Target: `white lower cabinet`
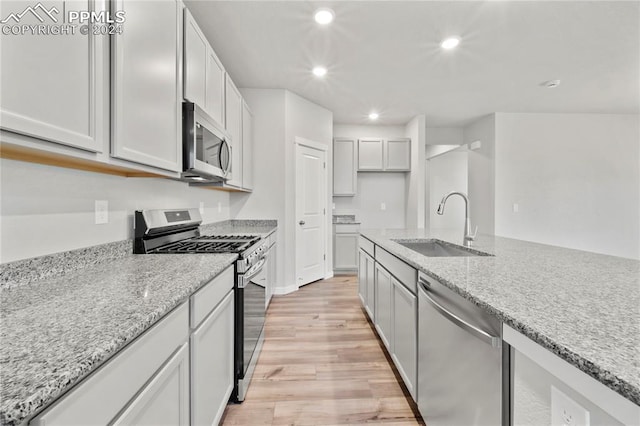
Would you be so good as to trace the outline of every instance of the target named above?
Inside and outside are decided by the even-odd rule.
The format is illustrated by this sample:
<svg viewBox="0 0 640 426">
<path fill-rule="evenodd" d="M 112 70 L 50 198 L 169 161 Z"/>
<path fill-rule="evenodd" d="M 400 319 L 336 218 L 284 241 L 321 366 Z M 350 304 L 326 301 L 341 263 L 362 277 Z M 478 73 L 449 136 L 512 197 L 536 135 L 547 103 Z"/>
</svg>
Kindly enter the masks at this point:
<svg viewBox="0 0 640 426">
<path fill-rule="evenodd" d="M 359 249 L 359 266 L 358 270 L 359 286 L 359 295 L 361 302 L 371 321 L 374 321 L 375 305 L 375 279 L 374 258 L 362 249 Z"/>
<path fill-rule="evenodd" d="M 233 389 L 234 379 L 233 373 L 234 323 L 234 294 L 231 290 L 224 299 L 191 335 L 191 419 L 193 425 L 213 425 L 218 424 Z"/>
<path fill-rule="evenodd" d="M 366 254 L 361 248 L 358 252 L 358 293 L 362 306 L 366 306 L 367 296 L 367 261 Z"/>
<path fill-rule="evenodd" d="M 412 397 L 416 400 L 417 368 L 417 297 L 412 293 L 399 281 L 393 277 L 391 277 L 393 287 L 392 294 L 392 310 L 393 314 L 392 321 L 392 345 L 393 349 L 392 354 L 392 358 Z"/>
<path fill-rule="evenodd" d="M 185 342 L 154 378 L 128 406 L 120 416 L 113 422 L 113 426 L 128 425 L 150 426 L 171 425 L 189 425 L 189 346 Z"/>
<path fill-rule="evenodd" d="M 233 388 L 234 380 L 234 267 L 230 266 L 191 296 L 189 302 L 184 303 L 154 325 L 44 411 L 29 422 L 30 426 L 113 425 L 140 425 L 159 426 L 216 425 L 220 420 Z"/>
<path fill-rule="evenodd" d="M 334 224 L 333 237 L 333 268 L 335 273 L 351 273 L 358 269 L 358 240 L 359 234 L 358 230 L 359 224 Z"/>
<path fill-rule="evenodd" d="M 358 287 L 359 298 L 368 315 L 373 322 L 377 333 L 385 346 L 414 401 L 417 401 L 417 297 L 415 293 L 417 282 L 417 271 L 410 266 L 365 238 L 361 236 L 359 240 L 358 275 L 359 282 Z M 375 252 L 375 257 L 369 256 L 368 251 Z"/>
<path fill-rule="evenodd" d="M 390 344 L 392 336 L 392 287 L 391 276 L 381 265 L 375 264 L 375 319 L 374 323 L 380 337 L 391 354 L 393 349 Z"/>
<path fill-rule="evenodd" d="M 127 415 L 126 409 L 131 407 L 130 416 L 140 415 L 146 419 L 159 418 L 152 411 L 160 408 L 165 418 L 180 418 L 180 412 L 183 408 L 180 398 L 186 396 L 185 392 L 180 393 L 179 386 L 175 382 L 163 380 L 188 365 L 188 357 L 183 360 L 175 357 L 188 341 L 189 329 L 189 304 L 185 303 L 159 322 L 133 342 L 50 407 L 31 421 L 29 425 L 47 426 L 94 425 L 110 423 L 119 416 Z M 140 399 L 145 392 L 149 407 L 143 407 Z M 164 400 L 163 404 L 157 405 L 156 400 Z M 183 411 L 188 418 L 188 411 Z"/>
</svg>

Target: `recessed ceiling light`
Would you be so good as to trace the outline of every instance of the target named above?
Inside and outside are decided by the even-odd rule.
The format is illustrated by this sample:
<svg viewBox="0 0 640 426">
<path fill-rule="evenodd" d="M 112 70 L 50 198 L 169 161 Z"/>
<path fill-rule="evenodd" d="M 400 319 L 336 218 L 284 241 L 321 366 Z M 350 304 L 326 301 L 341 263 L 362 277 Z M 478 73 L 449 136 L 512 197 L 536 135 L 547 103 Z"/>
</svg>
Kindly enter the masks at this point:
<svg viewBox="0 0 640 426">
<path fill-rule="evenodd" d="M 333 10 L 328 8 L 321 8 L 315 11 L 314 18 L 317 23 L 322 25 L 326 25 L 330 23 L 334 20 L 335 16 L 335 14 Z"/>
<path fill-rule="evenodd" d="M 379 114 L 375 112 L 371 112 L 368 117 L 369 117 L 370 120 L 377 120 L 379 116 Z"/>
<path fill-rule="evenodd" d="M 447 49 L 447 50 L 455 48 L 460 43 L 460 39 L 457 37 L 450 37 L 441 42 L 441 46 L 443 49 Z"/>
<path fill-rule="evenodd" d="M 542 83 L 541 82 L 541 86 L 543 86 L 547 88 L 554 88 L 560 85 L 561 81 L 559 80 L 550 80 Z"/>
<path fill-rule="evenodd" d="M 315 76 L 319 77 L 323 77 L 327 73 L 327 69 L 323 67 L 319 66 L 314 68 L 313 69 L 312 71 Z"/>
</svg>

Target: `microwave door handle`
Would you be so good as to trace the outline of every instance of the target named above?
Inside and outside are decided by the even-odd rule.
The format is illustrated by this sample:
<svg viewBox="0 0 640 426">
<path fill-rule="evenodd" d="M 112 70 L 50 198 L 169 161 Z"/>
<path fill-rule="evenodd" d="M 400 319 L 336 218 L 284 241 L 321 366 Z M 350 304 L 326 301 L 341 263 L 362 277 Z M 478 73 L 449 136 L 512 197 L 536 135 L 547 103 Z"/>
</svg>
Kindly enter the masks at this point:
<svg viewBox="0 0 640 426">
<path fill-rule="evenodd" d="M 220 165 L 225 177 L 230 171 L 232 160 L 232 151 L 231 153 L 232 148 L 230 144 L 228 143 L 226 139 L 223 139 L 220 148 Z M 224 156 L 222 151 L 226 151 L 227 159 L 226 165 L 222 164 Z"/>
</svg>

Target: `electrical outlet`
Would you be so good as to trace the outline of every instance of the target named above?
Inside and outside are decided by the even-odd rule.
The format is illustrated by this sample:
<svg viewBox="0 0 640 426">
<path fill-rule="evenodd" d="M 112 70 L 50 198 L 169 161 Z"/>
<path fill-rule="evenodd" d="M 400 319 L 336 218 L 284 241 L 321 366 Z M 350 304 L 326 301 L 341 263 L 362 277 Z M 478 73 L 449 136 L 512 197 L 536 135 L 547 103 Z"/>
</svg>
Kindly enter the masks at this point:
<svg viewBox="0 0 640 426">
<path fill-rule="evenodd" d="M 218 202 L 217 207 L 218 213 L 221 213 L 222 211 L 222 203 L 220 202 Z"/>
<path fill-rule="evenodd" d="M 104 224 L 108 223 L 108 200 L 95 200 L 95 224 Z"/>
<path fill-rule="evenodd" d="M 387 210 L 386 209 L 386 203 L 384 202 L 382 202 L 380 206 L 380 209 L 383 211 Z"/>
<path fill-rule="evenodd" d="M 513 211 L 514 213 L 518 213 L 519 211 L 519 205 L 517 203 L 513 203 Z"/>
<path fill-rule="evenodd" d="M 199 211 L 201 215 L 204 214 L 204 202 L 200 201 L 199 206 Z"/>
<path fill-rule="evenodd" d="M 590 426 L 590 412 L 562 392 L 553 386 L 551 386 L 551 422 L 552 426 Z"/>
</svg>

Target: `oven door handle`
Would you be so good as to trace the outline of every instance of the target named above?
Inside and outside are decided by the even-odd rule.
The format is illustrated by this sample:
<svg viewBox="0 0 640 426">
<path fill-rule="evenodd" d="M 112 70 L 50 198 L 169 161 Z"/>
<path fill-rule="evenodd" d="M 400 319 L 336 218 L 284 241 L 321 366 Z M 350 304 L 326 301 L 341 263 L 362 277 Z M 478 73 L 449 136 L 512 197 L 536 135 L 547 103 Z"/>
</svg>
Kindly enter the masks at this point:
<svg viewBox="0 0 640 426">
<path fill-rule="evenodd" d="M 245 288 L 246 286 L 251 280 L 253 278 L 261 272 L 266 262 L 266 257 L 262 257 L 260 261 L 255 265 L 249 269 L 246 273 L 241 276 L 239 283 L 238 288 Z"/>
</svg>

